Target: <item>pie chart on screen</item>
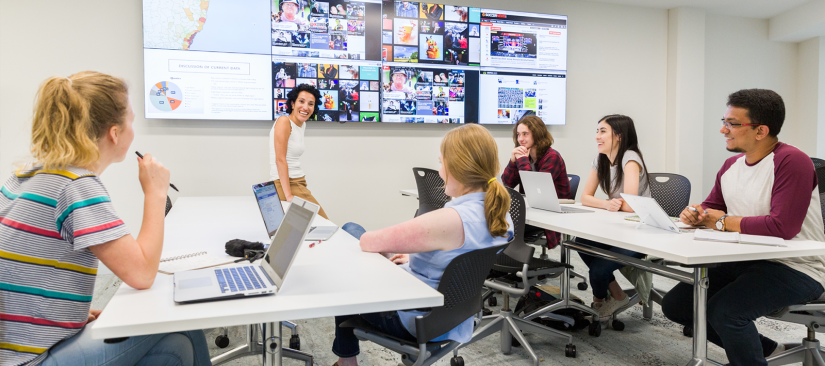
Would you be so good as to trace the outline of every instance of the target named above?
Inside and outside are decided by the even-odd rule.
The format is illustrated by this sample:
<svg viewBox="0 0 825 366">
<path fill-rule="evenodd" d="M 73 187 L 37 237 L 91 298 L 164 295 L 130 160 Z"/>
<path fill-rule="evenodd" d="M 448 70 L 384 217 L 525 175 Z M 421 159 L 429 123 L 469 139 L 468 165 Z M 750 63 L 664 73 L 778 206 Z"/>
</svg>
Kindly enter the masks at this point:
<svg viewBox="0 0 825 366">
<path fill-rule="evenodd" d="M 180 88 L 176 84 L 166 81 L 162 81 L 153 85 L 150 91 L 149 96 L 152 105 L 160 111 L 170 112 L 178 108 L 182 105 L 183 95 Z"/>
</svg>

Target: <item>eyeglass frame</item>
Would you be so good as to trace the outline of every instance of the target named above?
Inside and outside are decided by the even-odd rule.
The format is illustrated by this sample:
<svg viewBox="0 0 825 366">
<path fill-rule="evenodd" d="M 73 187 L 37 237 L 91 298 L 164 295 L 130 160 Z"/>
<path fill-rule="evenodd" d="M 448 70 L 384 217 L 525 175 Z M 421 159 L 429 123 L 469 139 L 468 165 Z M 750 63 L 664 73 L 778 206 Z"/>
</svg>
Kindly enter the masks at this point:
<svg viewBox="0 0 825 366">
<path fill-rule="evenodd" d="M 729 122 L 723 117 L 722 119 L 721 117 L 722 126 L 730 130 L 734 126 L 759 126 L 764 124 L 754 123 L 733 123 Z"/>
</svg>

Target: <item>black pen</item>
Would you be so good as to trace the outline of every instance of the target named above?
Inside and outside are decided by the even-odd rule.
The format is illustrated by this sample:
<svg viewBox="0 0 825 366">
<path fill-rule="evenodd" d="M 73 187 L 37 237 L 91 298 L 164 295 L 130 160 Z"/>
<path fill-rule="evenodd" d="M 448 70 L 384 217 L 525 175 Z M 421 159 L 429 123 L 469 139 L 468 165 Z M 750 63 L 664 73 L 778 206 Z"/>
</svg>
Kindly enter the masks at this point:
<svg viewBox="0 0 825 366">
<path fill-rule="evenodd" d="M 179 192 L 175 185 L 170 182 L 170 187 L 176 191 Z M 140 158 L 143 159 L 143 155 L 137 151 L 135 151 L 136 155 Z"/>
</svg>

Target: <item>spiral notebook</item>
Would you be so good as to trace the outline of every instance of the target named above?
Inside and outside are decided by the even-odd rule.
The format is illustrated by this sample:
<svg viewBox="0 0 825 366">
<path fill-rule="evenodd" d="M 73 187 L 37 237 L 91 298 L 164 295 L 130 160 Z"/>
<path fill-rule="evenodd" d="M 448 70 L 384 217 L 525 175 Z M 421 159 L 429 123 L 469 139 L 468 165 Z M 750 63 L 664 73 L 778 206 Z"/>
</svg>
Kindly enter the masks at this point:
<svg viewBox="0 0 825 366">
<path fill-rule="evenodd" d="M 234 263 L 237 258 L 225 256 L 223 257 L 212 255 L 204 251 L 164 258 L 161 258 L 158 272 L 170 275 L 177 272 L 199 269 L 217 266 Z"/>
</svg>

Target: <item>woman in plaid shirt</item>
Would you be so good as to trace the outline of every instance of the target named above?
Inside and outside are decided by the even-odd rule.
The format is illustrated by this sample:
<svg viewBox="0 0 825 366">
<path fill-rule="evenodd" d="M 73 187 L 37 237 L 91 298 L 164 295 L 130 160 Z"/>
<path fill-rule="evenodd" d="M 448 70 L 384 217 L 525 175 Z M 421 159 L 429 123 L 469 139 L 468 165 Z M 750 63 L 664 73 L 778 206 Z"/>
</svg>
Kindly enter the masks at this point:
<svg viewBox="0 0 825 366">
<path fill-rule="evenodd" d="M 570 186 L 565 163 L 559 152 L 551 148 L 554 141 L 541 118 L 531 115 L 520 119 L 514 127 L 513 136 L 515 147 L 512 152 L 510 160 L 502 175 L 502 180 L 507 187 L 514 188 L 518 184 L 520 193 L 524 193 L 520 178 L 519 171 L 531 171 L 551 173 L 554 181 L 557 194 L 560 199 L 572 198 L 570 192 Z M 552 249 L 560 243 L 560 234 L 549 230 L 545 230 L 548 248 Z M 539 229 L 528 225 L 526 231 L 534 231 Z"/>
</svg>

